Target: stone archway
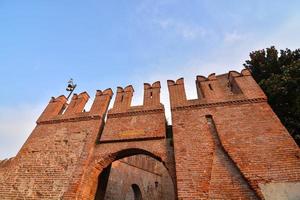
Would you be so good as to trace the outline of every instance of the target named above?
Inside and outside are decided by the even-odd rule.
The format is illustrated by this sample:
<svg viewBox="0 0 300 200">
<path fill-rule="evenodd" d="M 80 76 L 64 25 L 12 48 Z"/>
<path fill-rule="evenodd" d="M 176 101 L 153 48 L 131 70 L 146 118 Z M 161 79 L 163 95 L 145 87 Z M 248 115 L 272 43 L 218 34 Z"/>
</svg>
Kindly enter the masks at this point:
<svg viewBox="0 0 300 200">
<path fill-rule="evenodd" d="M 128 157 L 136 155 L 144 155 L 149 156 L 162 164 L 167 171 L 167 172 L 170 177 L 172 184 L 173 190 L 175 196 L 175 186 L 170 174 L 171 174 L 166 166 L 166 161 L 164 156 L 155 152 L 150 152 L 146 150 L 138 148 L 130 148 L 128 149 L 124 149 L 117 152 L 112 153 L 104 155 L 95 155 L 93 162 L 90 163 L 89 166 L 83 176 L 81 183 L 81 188 L 77 194 L 77 199 L 95 199 L 97 193 L 97 199 L 101 199 L 100 200 L 104 199 L 107 181 L 108 179 L 108 175 L 110 171 L 111 164 L 115 161 Z M 103 191 L 98 192 L 101 187 Z"/>
</svg>

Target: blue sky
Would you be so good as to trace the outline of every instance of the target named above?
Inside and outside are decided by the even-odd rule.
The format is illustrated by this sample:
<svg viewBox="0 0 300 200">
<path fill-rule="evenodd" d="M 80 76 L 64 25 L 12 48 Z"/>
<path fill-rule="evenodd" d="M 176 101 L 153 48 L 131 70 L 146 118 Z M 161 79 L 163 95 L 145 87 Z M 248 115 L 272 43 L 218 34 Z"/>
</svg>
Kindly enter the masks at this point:
<svg viewBox="0 0 300 200">
<path fill-rule="evenodd" d="M 87 91 L 93 98 L 97 89 L 113 88 L 133 84 L 135 91 L 133 105 L 141 104 L 143 83 L 160 80 L 162 84 L 162 100 L 168 110 L 168 104 L 166 80 L 185 77 L 187 94 L 189 98 L 196 98 L 196 92 L 194 82 L 196 75 L 207 75 L 213 72 L 224 73 L 230 70 L 241 70 L 243 62 L 248 58 L 249 52 L 274 45 L 278 48 L 287 48 L 294 49 L 300 47 L 300 1 L 258 0 L 245 1 L 233 0 L 115 0 L 108 1 L 90 0 L 81 1 L 75 0 L 30 0 L 24 1 L 0 0 L 0 155 L 0 159 L 14 156 L 18 151 L 34 127 L 37 118 L 47 104 L 51 96 L 66 94 L 65 90 L 66 82 L 72 77 L 78 85 L 76 92 Z"/>
</svg>

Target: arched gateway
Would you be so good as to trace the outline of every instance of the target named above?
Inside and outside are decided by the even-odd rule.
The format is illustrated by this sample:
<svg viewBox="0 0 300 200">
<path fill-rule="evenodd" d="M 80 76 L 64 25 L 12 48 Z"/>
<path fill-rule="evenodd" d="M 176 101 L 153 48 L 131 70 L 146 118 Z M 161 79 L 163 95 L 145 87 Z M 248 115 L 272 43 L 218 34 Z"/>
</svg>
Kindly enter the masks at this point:
<svg viewBox="0 0 300 200">
<path fill-rule="evenodd" d="M 82 111 L 90 96 L 85 92 L 74 96 L 69 104 L 64 96 L 52 98 L 48 105 L 37 121 L 37 125 L 15 158 L 0 163 L 0 199 L 103 199 L 113 197 L 115 192 L 112 188 L 121 188 L 124 198 L 147 199 L 152 191 L 165 193 L 151 199 L 165 199 L 163 195 L 174 193 L 174 199 L 271 199 L 277 197 L 284 199 L 299 197 L 299 180 L 300 174 L 299 149 L 270 107 L 264 94 L 246 69 L 240 73 L 234 72 L 217 76 L 213 74 L 207 77 L 197 76 L 196 83 L 198 99 L 190 100 L 186 98 L 183 79 L 168 82 L 172 119 L 172 127 L 167 125 L 164 108 L 160 101 L 160 82 L 144 85 L 144 101 L 142 106 L 131 106 L 133 87 L 118 88 L 113 107 L 107 112 L 108 106 L 113 94 L 111 89 L 97 92 L 94 102 L 89 112 Z M 133 175 L 131 180 L 123 172 L 129 173 L 128 168 Z M 167 173 L 158 170 L 160 163 Z M 134 176 L 140 172 L 144 176 Z M 171 181 L 165 182 L 167 175 Z M 109 196 L 104 194 L 109 191 Z"/>
</svg>

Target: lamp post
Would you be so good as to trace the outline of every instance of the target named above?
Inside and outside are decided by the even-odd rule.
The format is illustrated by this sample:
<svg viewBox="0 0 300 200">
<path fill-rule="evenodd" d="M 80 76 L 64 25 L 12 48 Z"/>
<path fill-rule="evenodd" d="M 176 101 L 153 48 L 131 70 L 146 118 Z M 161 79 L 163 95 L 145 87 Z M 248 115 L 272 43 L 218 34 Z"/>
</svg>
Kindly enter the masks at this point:
<svg viewBox="0 0 300 200">
<path fill-rule="evenodd" d="M 73 79 L 71 78 L 68 82 L 68 87 L 67 85 L 66 91 L 69 91 L 70 92 L 67 98 L 68 100 L 69 98 L 75 89 L 77 85 L 73 83 Z"/>
</svg>

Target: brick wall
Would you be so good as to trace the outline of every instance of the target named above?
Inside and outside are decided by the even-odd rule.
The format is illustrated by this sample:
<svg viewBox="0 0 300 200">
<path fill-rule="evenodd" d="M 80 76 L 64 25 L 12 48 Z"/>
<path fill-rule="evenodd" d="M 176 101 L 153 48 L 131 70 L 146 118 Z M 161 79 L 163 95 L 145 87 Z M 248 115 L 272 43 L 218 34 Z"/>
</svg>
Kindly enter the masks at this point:
<svg viewBox="0 0 300 200">
<path fill-rule="evenodd" d="M 207 78 L 198 75 L 196 82 L 199 98 L 194 100 L 187 100 L 185 95 L 183 79 L 168 82 L 171 102 L 177 182 L 178 194 L 178 199 L 212 199 L 216 198 L 227 199 L 249 199 L 264 198 L 260 186 L 272 182 L 299 182 L 300 169 L 299 154 L 299 149 L 279 120 L 266 102 L 266 97 L 246 69 L 241 73 L 233 72 L 219 76 L 211 75 Z"/>
<path fill-rule="evenodd" d="M 130 106 L 134 91 L 132 86 L 118 87 L 113 108 L 106 112 L 112 95 L 112 90 L 98 91 L 90 111 L 85 112 L 84 107 L 89 98 L 88 93 L 75 94 L 69 104 L 64 96 L 51 99 L 48 105 L 37 121 L 37 126 L 14 159 L 0 162 L 0 199 L 94 199 L 100 186 L 109 186 L 106 178 L 101 178 L 113 162 L 130 156 L 141 155 L 149 156 L 161 164 L 166 171 L 161 177 L 162 182 L 170 177 L 172 181 L 164 184 L 165 188 L 156 194 L 169 196 L 170 190 L 174 189 L 175 199 L 287 199 L 297 199 L 300 195 L 297 189 L 300 181 L 300 154 L 299 149 L 268 104 L 266 97 L 247 70 L 240 73 L 232 71 L 222 75 L 197 76 L 196 81 L 197 99 L 187 100 L 184 87 L 184 78 L 168 82 L 171 106 L 172 128 L 166 126 L 164 107 L 160 102 L 160 82 L 144 85 L 144 100 L 141 106 Z M 138 174 L 137 169 L 129 170 L 128 165 L 122 165 L 122 169 L 112 170 L 112 175 L 125 170 L 134 175 Z M 153 184 L 154 176 L 148 176 L 149 184 Z M 104 120 L 107 113 L 106 123 Z M 145 193 L 142 186 L 141 191 Z"/>
<path fill-rule="evenodd" d="M 144 84 L 144 101 L 142 106 L 131 106 L 131 102 L 134 90 L 132 86 L 128 86 L 124 88 L 118 87 L 116 96 L 113 108 L 108 111 L 107 120 L 98 142 L 96 146 L 93 159 L 94 161 L 87 169 L 82 179 L 81 185 L 83 186 L 76 196 L 79 198 L 93 199 L 96 193 L 98 182 L 97 178 L 104 169 L 116 160 L 139 154 L 144 154 L 152 157 L 163 163 L 175 184 L 176 181 L 174 163 L 173 147 L 171 145 L 170 141 L 166 137 L 166 120 L 163 106 L 160 102 L 160 82 L 156 82 L 151 85 L 149 84 Z"/>
<path fill-rule="evenodd" d="M 94 148 L 100 127 L 102 126 L 104 113 L 105 113 L 112 93 L 109 89 L 103 92 L 98 91 L 95 100 L 99 102 L 102 106 L 92 106 L 91 112 L 82 112 L 85 104 L 88 99 L 87 93 L 82 93 L 74 96 L 68 107 L 65 97 L 52 98 L 45 110 L 38 120 L 36 127 L 21 149 L 1 177 L 0 192 L 0 199 L 57 199 L 62 198 L 64 194 L 72 184 L 73 179 L 79 178 L 78 175 L 83 172 Z"/>
</svg>

